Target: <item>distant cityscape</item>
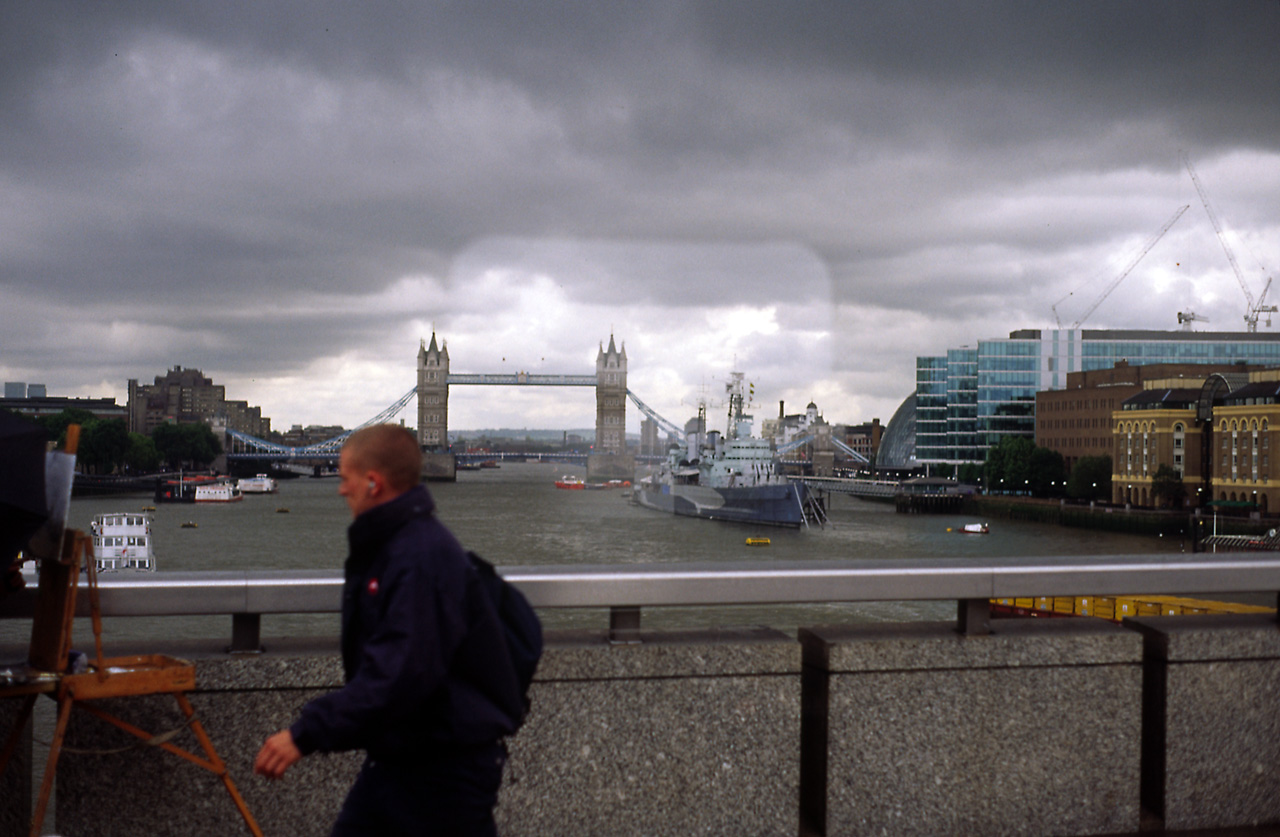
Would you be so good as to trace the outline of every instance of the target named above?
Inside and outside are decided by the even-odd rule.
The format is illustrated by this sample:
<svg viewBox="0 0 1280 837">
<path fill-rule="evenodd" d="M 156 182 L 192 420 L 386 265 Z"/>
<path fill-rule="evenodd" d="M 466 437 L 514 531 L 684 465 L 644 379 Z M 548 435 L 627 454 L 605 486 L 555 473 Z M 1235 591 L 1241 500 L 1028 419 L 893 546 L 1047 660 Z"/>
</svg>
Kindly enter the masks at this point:
<svg viewBox="0 0 1280 837">
<path fill-rule="evenodd" d="M 1067 472 L 1086 459 L 1107 459 L 1113 502 L 1151 505 L 1156 472 L 1165 467 L 1213 502 L 1245 504 L 1265 513 L 1280 504 L 1280 456 L 1272 460 L 1272 438 L 1280 424 L 1280 334 L 1253 332 L 1197 332 L 1181 331 L 1022 330 L 916 359 L 914 390 L 884 426 L 878 418 L 857 424 L 829 424 L 815 403 L 790 414 L 780 402 L 777 416 L 757 420 L 757 434 L 781 447 L 822 430 L 872 462 L 875 470 L 948 475 L 983 464 L 1006 439 L 1023 438 L 1060 456 Z M 293 426 L 286 432 L 274 431 L 259 407 L 226 397 L 225 389 L 197 369 L 174 366 L 148 384 L 128 380 L 128 402 L 51 396 L 43 383 L 6 382 L 0 407 L 38 419 L 71 409 L 125 422 L 130 432 L 146 434 L 162 424 L 206 423 L 215 433 L 230 430 L 292 446 L 320 443 L 346 431 L 340 426 Z M 676 428 L 668 423 L 664 439 L 652 414 L 643 420 L 641 434 L 620 434 L 622 399 L 612 392 L 605 406 L 613 413 L 594 429 L 448 428 L 444 414 L 447 395 L 418 409 L 436 423 L 445 449 L 588 448 L 599 442 L 601 427 L 622 438 L 622 450 L 644 455 L 664 452 Z M 439 372 L 435 387 L 448 379 L 448 353 L 433 342 L 420 353 L 420 374 Z M 615 374 L 625 387 L 626 355 L 611 340 L 601 351 L 600 375 Z M 441 366 L 421 365 L 422 358 L 439 358 Z"/>
</svg>

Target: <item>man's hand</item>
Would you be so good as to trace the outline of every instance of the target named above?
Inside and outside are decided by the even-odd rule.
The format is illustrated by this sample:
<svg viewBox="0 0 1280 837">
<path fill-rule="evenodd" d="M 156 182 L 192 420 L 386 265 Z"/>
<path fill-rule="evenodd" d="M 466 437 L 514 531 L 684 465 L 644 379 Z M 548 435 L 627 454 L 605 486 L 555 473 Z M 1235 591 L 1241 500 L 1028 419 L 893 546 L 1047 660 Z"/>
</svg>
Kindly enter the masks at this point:
<svg viewBox="0 0 1280 837">
<path fill-rule="evenodd" d="M 302 758 L 302 754 L 295 745 L 290 731 L 286 729 L 271 736 L 266 740 L 255 760 L 253 772 L 271 779 L 280 779 L 287 769 Z"/>
</svg>

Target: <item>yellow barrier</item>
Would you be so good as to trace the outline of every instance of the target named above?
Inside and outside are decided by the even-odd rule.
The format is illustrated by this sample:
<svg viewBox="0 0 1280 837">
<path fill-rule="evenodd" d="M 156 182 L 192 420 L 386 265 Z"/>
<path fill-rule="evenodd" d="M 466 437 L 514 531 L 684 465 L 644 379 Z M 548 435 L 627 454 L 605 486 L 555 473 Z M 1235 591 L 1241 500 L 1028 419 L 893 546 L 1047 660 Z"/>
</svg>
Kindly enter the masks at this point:
<svg viewBox="0 0 1280 837">
<path fill-rule="evenodd" d="M 1238 613 L 1276 613 L 1274 608 L 1228 602 L 1219 602 L 1168 596 L 1150 596 L 1106 597 L 1080 596 L 1076 597 L 1010 597 L 990 600 L 994 606 L 1025 612 L 1035 611 L 1060 615 L 1092 616 L 1116 621 L 1135 616 L 1186 615 Z"/>
</svg>

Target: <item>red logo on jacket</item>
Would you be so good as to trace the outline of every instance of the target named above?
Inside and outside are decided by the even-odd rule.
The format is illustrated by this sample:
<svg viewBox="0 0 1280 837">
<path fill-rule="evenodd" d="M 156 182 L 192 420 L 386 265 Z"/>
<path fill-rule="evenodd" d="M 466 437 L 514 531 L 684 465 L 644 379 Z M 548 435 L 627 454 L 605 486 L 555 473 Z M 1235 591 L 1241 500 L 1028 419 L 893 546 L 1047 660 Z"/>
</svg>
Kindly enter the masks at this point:
<svg viewBox="0 0 1280 837">
<path fill-rule="evenodd" d="M 378 591 L 379 585 L 378 579 L 376 577 L 370 579 L 367 586 L 367 592 L 371 595 L 376 595 Z"/>
</svg>

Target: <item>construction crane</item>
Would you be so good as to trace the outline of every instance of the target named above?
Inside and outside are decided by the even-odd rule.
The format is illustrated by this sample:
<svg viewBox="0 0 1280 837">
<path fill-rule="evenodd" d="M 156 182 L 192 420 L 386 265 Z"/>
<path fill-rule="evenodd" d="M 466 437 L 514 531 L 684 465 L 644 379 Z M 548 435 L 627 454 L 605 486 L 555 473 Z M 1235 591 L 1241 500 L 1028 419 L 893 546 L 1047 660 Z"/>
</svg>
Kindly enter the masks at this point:
<svg viewBox="0 0 1280 837">
<path fill-rule="evenodd" d="M 1262 294 L 1255 302 L 1222 229 L 1200 180 L 1187 154 L 1183 152 L 1182 156 L 1184 164 L 1198 193 L 1231 267 L 1246 297 L 1248 308 L 1244 317 L 1248 332 L 1256 332 L 1259 315 L 1265 313 L 1270 314 L 1279 310 L 1276 305 L 1265 305 L 1265 299 L 1271 285 L 1272 279 L 1268 278 Z M 1267 326 L 1271 325 L 1270 317 L 1267 317 Z"/>
<path fill-rule="evenodd" d="M 1198 321 L 1209 322 L 1209 318 L 1198 314 L 1193 311 L 1178 312 L 1177 319 L 1182 326 L 1182 331 L 1192 331 L 1192 321 Z"/>
<path fill-rule="evenodd" d="M 1173 215 L 1144 245 L 1097 299 L 1070 327 L 1075 330 L 1116 288 L 1141 260 L 1188 209 L 1190 205 L 1184 205 L 1175 211 Z M 1064 297 L 1051 307 L 1060 328 L 1061 323 L 1057 315 L 1056 306 L 1068 297 Z"/>
</svg>

